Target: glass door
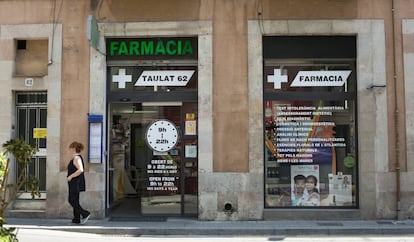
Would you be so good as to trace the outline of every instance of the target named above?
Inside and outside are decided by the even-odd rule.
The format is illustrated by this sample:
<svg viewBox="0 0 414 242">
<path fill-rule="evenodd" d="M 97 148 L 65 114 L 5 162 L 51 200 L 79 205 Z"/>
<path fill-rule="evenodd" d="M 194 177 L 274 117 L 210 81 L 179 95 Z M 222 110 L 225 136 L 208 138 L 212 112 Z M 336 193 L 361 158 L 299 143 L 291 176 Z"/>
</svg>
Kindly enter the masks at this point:
<svg viewBox="0 0 414 242">
<path fill-rule="evenodd" d="M 124 217 L 154 215 L 168 215 L 183 216 L 197 213 L 197 194 L 198 190 L 197 179 L 197 104 L 177 102 L 144 102 L 140 103 L 110 103 L 110 115 L 111 119 L 109 176 L 110 188 L 110 204 L 114 207 L 110 215 Z M 172 132 L 176 137 L 169 136 Z"/>
</svg>

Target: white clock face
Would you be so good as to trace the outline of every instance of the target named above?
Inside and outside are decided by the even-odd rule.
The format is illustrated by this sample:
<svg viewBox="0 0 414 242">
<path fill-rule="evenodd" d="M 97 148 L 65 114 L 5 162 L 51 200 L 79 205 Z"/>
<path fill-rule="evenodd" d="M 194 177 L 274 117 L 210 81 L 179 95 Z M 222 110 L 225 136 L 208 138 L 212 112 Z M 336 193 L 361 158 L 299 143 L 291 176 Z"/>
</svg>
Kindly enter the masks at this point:
<svg viewBox="0 0 414 242">
<path fill-rule="evenodd" d="M 176 144 L 178 140 L 178 131 L 174 124 L 170 121 L 166 120 L 159 120 L 152 123 L 148 128 L 146 134 L 146 140 L 151 149 L 155 151 L 161 152 L 165 152 L 171 150 Z"/>
</svg>

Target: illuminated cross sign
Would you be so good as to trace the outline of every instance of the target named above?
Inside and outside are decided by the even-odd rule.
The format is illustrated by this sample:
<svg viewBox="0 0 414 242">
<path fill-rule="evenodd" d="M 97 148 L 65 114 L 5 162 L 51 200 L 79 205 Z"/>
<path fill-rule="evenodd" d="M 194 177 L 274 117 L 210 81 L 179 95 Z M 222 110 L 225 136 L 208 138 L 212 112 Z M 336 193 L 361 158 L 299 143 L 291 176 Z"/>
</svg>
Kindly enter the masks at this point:
<svg viewBox="0 0 414 242">
<path fill-rule="evenodd" d="M 126 88 L 126 83 L 128 82 L 132 82 L 132 76 L 130 75 L 126 75 L 126 70 L 124 69 L 119 69 L 119 75 L 113 75 L 112 80 L 113 82 L 117 82 L 118 84 L 118 88 Z"/>
<path fill-rule="evenodd" d="M 282 75 L 281 73 L 281 69 L 274 69 L 274 73 L 273 75 L 269 75 L 267 76 L 268 80 L 269 83 L 273 83 L 274 85 L 274 89 L 281 89 L 281 83 L 286 83 L 288 80 L 288 76 L 286 75 Z"/>
</svg>

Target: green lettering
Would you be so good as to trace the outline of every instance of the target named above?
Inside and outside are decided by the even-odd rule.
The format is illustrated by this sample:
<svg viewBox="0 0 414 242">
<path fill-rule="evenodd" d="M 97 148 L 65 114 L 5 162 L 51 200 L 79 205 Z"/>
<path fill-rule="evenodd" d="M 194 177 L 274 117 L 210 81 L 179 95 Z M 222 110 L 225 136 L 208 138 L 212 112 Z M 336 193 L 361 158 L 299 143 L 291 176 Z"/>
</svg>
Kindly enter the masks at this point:
<svg viewBox="0 0 414 242">
<path fill-rule="evenodd" d="M 171 56 L 176 54 L 177 53 L 176 42 L 173 40 L 169 40 L 166 44 L 166 48 L 167 54 Z"/>
<path fill-rule="evenodd" d="M 158 41 L 157 46 L 155 51 L 155 55 L 165 55 L 166 53 L 165 54 L 165 49 L 164 45 L 162 41 Z"/>
<path fill-rule="evenodd" d="M 129 51 L 129 55 L 140 55 L 139 50 L 139 42 L 137 41 L 130 41 L 129 46 L 130 44 L 129 49 L 130 47 Z"/>
<path fill-rule="evenodd" d="M 191 46 L 191 42 L 192 41 L 189 40 L 185 41 L 184 46 L 182 53 L 184 55 L 188 54 L 192 54 L 193 53 L 192 44 Z"/>
<path fill-rule="evenodd" d="M 178 48 L 178 53 L 176 54 L 181 55 L 182 55 L 182 41 L 180 40 L 176 42 L 178 43 L 178 45 L 177 50 Z"/>
<path fill-rule="evenodd" d="M 110 56 L 113 56 L 114 55 L 116 50 L 118 50 L 118 42 L 114 41 L 111 41 L 110 44 Z"/>
<path fill-rule="evenodd" d="M 116 41 L 111 41 L 109 44 L 109 56 L 143 56 L 166 55 L 171 56 L 192 55 L 194 50 L 192 44 L 191 40 L 164 39 L 152 40 L 141 40 L 132 40 L 126 41 L 122 40 Z"/>
<path fill-rule="evenodd" d="M 118 54 L 119 55 L 127 55 L 129 54 L 128 49 L 128 48 L 125 42 L 121 42 L 119 47 Z"/>
<path fill-rule="evenodd" d="M 141 44 L 141 55 L 153 55 L 154 51 L 154 42 L 152 41 L 142 41 Z"/>
</svg>

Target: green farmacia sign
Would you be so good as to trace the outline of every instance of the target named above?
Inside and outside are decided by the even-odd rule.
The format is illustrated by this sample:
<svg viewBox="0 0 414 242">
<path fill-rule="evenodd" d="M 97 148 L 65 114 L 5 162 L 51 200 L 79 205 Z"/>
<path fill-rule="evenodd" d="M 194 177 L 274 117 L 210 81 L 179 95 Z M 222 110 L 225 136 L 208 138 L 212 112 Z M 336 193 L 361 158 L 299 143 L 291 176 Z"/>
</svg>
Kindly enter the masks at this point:
<svg viewBox="0 0 414 242">
<path fill-rule="evenodd" d="M 107 39 L 107 59 L 112 60 L 148 59 L 192 59 L 197 58 L 197 43 L 196 38 L 185 38 L 174 37 L 170 38 L 153 38 L 131 39 Z"/>
</svg>

